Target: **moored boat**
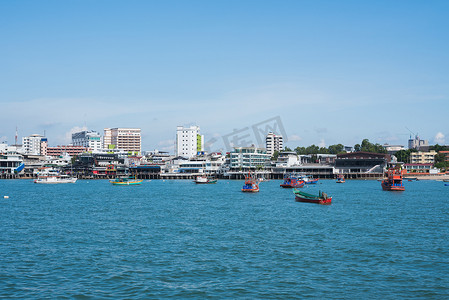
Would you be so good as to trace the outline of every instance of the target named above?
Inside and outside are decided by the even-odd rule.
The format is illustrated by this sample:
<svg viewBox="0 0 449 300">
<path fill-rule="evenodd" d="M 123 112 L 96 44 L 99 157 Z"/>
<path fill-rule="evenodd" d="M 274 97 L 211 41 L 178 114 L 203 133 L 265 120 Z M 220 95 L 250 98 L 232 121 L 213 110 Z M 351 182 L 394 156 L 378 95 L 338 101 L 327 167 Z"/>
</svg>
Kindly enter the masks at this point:
<svg viewBox="0 0 449 300">
<path fill-rule="evenodd" d="M 314 178 L 310 176 L 304 175 L 299 178 L 305 182 L 305 184 L 317 184 L 318 180 L 318 178 Z"/>
<path fill-rule="evenodd" d="M 293 191 L 295 195 L 295 200 L 298 202 L 304 202 L 320 204 L 327 205 L 331 204 L 332 200 L 332 197 L 330 197 L 325 193 L 323 193 L 320 191 L 318 196 L 306 193 L 296 189 L 293 190 Z"/>
<path fill-rule="evenodd" d="M 344 175 L 341 174 L 337 176 L 337 179 L 336 183 L 345 183 L 345 180 Z"/>
<path fill-rule="evenodd" d="M 64 174 L 60 174 L 58 170 L 49 168 L 44 168 L 43 170 L 38 173 L 38 178 L 33 181 L 34 183 L 41 184 L 54 184 L 71 183 L 75 183 L 77 180 L 77 178 L 68 176 Z"/>
<path fill-rule="evenodd" d="M 195 180 L 193 181 L 197 184 L 213 184 L 217 183 L 217 179 L 212 178 L 208 177 L 205 175 L 200 175 L 202 176 L 197 176 Z"/>
<path fill-rule="evenodd" d="M 259 192 L 259 186 L 258 181 L 250 174 L 252 173 L 248 173 L 248 174 L 245 178 L 245 182 L 243 188 L 241 189 L 243 193 L 244 192 Z"/>
<path fill-rule="evenodd" d="M 401 169 L 389 169 L 387 172 L 387 178 L 382 181 L 381 184 L 383 190 L 388 191 L 405 191 L 405 187 L 403 186 L 402 179 L 403 181 Z"/>
<path fill-rule="evenodd" d="M 112 185 L 121 186 L 137 185 L 141 185 L 143 181 L 143 180 L 136 179 L 135 177 L 127 177 L 123 178 L 117 178 L 114 180 L 110 180 L 110 183 L 112 183 Z"/>
<path fill-rule="evenodd" d="M 293 174 L 285 174 L 284 177 L 283 183 L 279 185 L 281 186 L 279 187 L 286 188 L 300 188 L 304 187 L 305 182 L 300 177 Z"/>
</svg>

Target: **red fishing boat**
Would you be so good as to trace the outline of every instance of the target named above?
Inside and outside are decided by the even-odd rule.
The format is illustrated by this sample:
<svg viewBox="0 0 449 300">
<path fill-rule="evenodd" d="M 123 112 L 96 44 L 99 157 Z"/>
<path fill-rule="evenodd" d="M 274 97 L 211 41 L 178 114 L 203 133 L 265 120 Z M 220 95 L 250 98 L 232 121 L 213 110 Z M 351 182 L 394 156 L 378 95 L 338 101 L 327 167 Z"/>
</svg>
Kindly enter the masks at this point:
<svg viewBox="0 0 449 300">
<path fill-rule="evenodd" d="M 318 204 L 327 205 L 331 204 L 332 200 L 332 197 L 330 197 L 325 193 L 323 193 L 320 191 L 318 196 L 313 195 L 294 189 L 295 199 L 296 201 L 301 202 L 315 203 Z"/>
<path fill-rule="evenodd" d="M 403 178 L 402 177 L 402 173 L 400 169 L 394 168 L 396 169 L 389 169 L 387 172 L 387 178 L 385 179 L 381 182 L 382 188 L 383 190 L 388 191 L 402 191 L 406 190 L 402 183 Z"/>
<path fill-rule="evenodd" d="M 286 188 L 300 188 L 304 187 L 305 182 L 300 177 L 296 176 L 293 174 L 285 174 L 284 176 L 284 180 L 282 184 L 280 184 L 281 187 Z"/>
<path fill-rule="evenodd" d="M 245 183 L 242 189 L 242 192 L 259 192 L 259 185 L 257 179 L 252 176 L 250 172 L 249 172 L 247 176 L 245 178 Z"/>
</svg>

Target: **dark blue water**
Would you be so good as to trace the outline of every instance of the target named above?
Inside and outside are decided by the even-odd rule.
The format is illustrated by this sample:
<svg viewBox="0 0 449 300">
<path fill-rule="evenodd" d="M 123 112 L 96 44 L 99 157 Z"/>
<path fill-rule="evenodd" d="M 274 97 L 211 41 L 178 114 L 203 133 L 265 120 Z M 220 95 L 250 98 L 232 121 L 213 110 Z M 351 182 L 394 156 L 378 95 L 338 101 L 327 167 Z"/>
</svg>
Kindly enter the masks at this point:
<svg viewBox="0 0 449 300">
<path fill-rule="evenodd" d="M 248 194 L 240 191 L 244 181 L 220 181 L 215 185 L 196 185 L 190 181 L 146 181 L 142 186 L 114 187 L 106 181 L 79 181 L 75 184 L 57 185 L 37 185 L 28 180 L 1 180 L 0 187 L 0 297 L 15 298 L 93 297 L 98 298 L 308 298 L 428 298 L 449 299 L 449 188 L 441 182 L 429 181 L 405 182 L 406 192 L 384 192 L 378 181 L 348 181 L 342 185 L 329 180 L 305 189 L 312 194 L 322 190 L 333 196 L 333 204 L 329 206 L 295 202 L 292 191 L 279 188 L 280 181 L 262 182 L 260 193 Z"/>
</svg>

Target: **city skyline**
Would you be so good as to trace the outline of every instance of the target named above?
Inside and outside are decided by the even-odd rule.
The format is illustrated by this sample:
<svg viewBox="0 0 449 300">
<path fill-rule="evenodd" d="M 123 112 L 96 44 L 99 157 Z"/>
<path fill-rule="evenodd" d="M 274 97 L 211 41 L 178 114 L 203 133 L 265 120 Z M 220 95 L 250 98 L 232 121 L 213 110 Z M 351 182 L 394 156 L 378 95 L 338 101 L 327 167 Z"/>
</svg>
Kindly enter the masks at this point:
<svg viewBox="0 0 449 300">
<path fill-rule="evenodd" d="M 109 127 L 142 128 L 142 150 L 173 148 L 177 126 L 199 125 L 206 140 L 220 137 L 270 118 L 280 116 L 287 134 L 285 147 L 338 144 L 353 145 L 367 138 L 373 143 L 406 144 L 410 134 L 416 134 L 432 143 L 446 144 L 449 133 L 446 118 L 449 107 L 448 18 L 449 4 L 443 0 L 424 3 L 404 1 L 371 3 L 318 1 L 252 2 L 211 3 L 204 1 L 158 3 L 142 1 L 127 3 L 118 1 L 98 2 L 1 2 L 0 19 L 6 30 L 1 31 L 0 64 L 2 121 L 0 139 L 13 143 L 17 125 L 20 137 L 45 132 L 51 145 L 68 144 L 72 131 L 83 128 L 100 132 Z"/>
</svg>

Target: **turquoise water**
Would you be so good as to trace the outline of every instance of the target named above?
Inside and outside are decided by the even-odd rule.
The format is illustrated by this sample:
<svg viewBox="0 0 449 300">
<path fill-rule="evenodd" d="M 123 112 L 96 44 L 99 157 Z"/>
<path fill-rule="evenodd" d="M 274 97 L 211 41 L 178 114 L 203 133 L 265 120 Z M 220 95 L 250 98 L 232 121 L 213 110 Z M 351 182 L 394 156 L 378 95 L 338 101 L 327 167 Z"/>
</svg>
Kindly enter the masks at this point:
<svg viewBox="0 0 449 300">
<path fill-rule="evenodd" d="M 333 204 L 329 206 L 295 202 L 292 190 L 280 189 L 280 180 L 261 183 L 259 193 L 241 193 L 242 181 L 220 181 L 214 185 L 196 185 L 190 181 L 146 181 L 140 186 L 113 186 L 104 180 L 86 181 L 63 185 L 38 185 L 29 180 L 0 180 L 0 298 L 53 298 L 58 297 L 81 298 L 87 297 L 102 298 L 306 298 L 422 298 L 449 299 L 449 243 L 448 238 L 449 188 L 441 182 L 429 181 L 405 182 L 406 192 L 384 192 L 377 181 L 348 181 L 344 184 L 322 180 L 318 185 L 305 188 L 310 193 L 324 191 L 333 196 Z"/>
</svg>

